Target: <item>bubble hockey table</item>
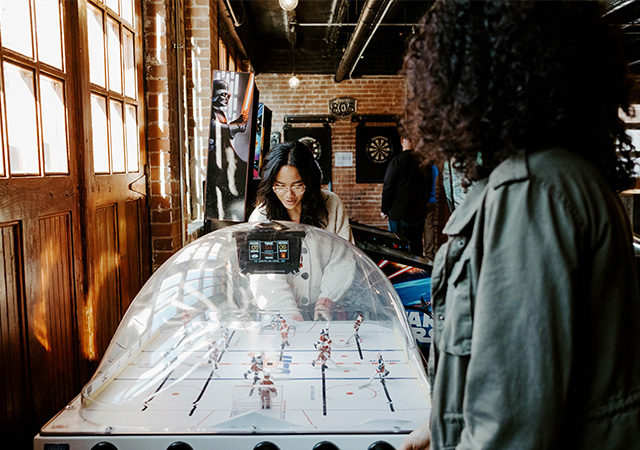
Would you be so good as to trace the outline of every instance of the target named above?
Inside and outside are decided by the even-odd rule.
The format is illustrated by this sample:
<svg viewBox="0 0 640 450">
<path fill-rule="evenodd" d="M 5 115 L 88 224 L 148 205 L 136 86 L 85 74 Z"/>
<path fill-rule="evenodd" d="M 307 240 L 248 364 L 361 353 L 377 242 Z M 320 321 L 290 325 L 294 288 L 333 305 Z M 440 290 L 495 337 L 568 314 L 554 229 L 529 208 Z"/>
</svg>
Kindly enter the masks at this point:
<svg viewBox="0 0 640 450">
<path fill-rule="evenodd" d="M 98 369 L 79 396 L 47 423 L 34 440 L 34 450 L 135 450 L 312 449 L 388 450 L 397 447 L 410 431 L 428 419 L 430 408 L 426 376 L 400 300 L 385 276 L 362 252 L 342 239 L 318 229 L 286 222 L 269 224 L 266 238 L 263 224 L 245 224 L 224 228 L 191 243 L 162 266 L 143 287 L 124 317 Z M 347 287 L 334 306 L 331 322 L 312 320 L 313 302 L 304 303 L 294 279 L 314 270 L 327 270 L 326 260 L 316 267 L 304 257 L 319 246 L 342 262 L 348 260 L 349 266 L 338 267 Z M 293 260 L 293 270 L 283 269 L 281 263 L 247 269 L 241 249 L 261 241 L 285 248 L 288 237 L 299 242 L 289 242 L 287 257 Z M 295 299 L 288 309 L 270 309 L 269 298 L 284 296 L 277 280 L 287 280 L 285 293 Z M 271 261 L 269 252 L 252 258 Z M 239 238 L 237 232 L 249 234 L 249 240 Z"/>
</svg>

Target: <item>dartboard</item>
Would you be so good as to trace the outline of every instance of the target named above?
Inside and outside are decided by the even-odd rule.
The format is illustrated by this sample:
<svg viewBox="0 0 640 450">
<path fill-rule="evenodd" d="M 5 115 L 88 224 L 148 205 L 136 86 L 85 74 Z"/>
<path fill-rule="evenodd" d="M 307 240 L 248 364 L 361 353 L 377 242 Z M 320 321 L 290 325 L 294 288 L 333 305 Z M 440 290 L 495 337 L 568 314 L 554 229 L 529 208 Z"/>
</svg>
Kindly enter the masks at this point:
<svg viewBox="0 0 640 450">
<path fill-rule="evenodd" d="M 381 136 L 375 136 L 369 140 L 366 146 L 365 150 L 367 155 L 369 159 L 375 163 L 384 163 L 389 160 L 393 153 L 393 147 L 391 143 L 387 137 Z"/>
<path fill-rule="evenodd" d="M 303 143 L 309 147 L 313 154 L 315 159 L 318 161 L 321 155 L 321 145 L 319 141 L 314 138 L 310 136 L 306 136 L 301 138 L 297 140 Z"/>
</svg>

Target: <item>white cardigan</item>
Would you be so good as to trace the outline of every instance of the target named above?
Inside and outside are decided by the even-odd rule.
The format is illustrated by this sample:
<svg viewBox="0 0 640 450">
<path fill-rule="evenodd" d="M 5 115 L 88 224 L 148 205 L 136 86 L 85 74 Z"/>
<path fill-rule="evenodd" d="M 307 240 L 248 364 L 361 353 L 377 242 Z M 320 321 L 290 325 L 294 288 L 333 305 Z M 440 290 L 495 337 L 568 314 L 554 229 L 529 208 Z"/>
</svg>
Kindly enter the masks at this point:
<svg viewBox="0 0 640 450">
<path fill-rule="evenodd" d="M 302 265 L 299 273 L 283 275 L 251 275 L 250 288 L 258 307 L 262 309 L 293 313 L 300 312 L 305 320 L 313 320 L 313 308 L 318 298 L 325 297 L 337 303 L 348 290 L 353 280 L 355 265 L 354 257 L 347 245 L 341 245 L 339 240 L 336 245 L 320 245 L 319 241 L 313 238 L 314 231 L 310 230 L 303 241 L 302 250 Z M 322 190 L 328 211 L 328 223 L 325 229 L 353 243 L 353 239 L 347 213 L 339 197 L 333 192 Z M 257 207 L 248 220 L 252 222 L 268 220 L 263 207 Z M 324 238 L 321 243 L 327 243 Z"/>
<path fill-rule="evenodd" d="M 352 232 L 350 227 L 348 214 L 339 196 L 332 192 L 323 189 L 321 192 L 323 196 L 328 213 L 327 224 L 323 229 L 338 235 L 352 243 L 354 243 Z M 260 205 L 252 213 L 248 221 L 251 222 L 256 222 L 268 220 L 264 206 Z"/>
</svg>

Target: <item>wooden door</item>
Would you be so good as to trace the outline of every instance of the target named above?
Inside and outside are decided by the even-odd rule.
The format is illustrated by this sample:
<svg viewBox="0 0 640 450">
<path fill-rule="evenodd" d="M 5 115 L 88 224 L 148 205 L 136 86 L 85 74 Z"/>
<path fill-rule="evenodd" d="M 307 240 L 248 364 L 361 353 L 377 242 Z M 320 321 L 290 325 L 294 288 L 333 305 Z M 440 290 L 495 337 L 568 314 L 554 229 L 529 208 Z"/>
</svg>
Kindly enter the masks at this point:
<svg viewBox="0 0 640 450">
<path fill-rule="evenodd" d="M 140 2 L 111 0 L 81 2 L 79 13 L 81 25 L 86 24 L 86 38 L 81 41 L 87 45 L 82 63 L 88 68 L 88 77 L 81 86 L 82 91 L 84 129 L 88 130 L 85 145 L 90 150 L 84 160 L 86 203 L 86 247 L 88 266 L 88 289 L 85 308 L 90 311 L 81 327 L 82 342 L 94 362 L 103 354 L 125 311 L 148 275 L 150 264 L 148 222 L 147 192 L 142 128 L 143 118 L 141 10 Z"/>
<path fill-rule="evenodd" d="M 5 435 L 18 438 L 18 448 L 27 448 L 38 429 L 78 393 L 97 365 L 121 317 L 149 272 L 148 226 L 144 169 L 146 163 L 142 144 L 140 6 L 135 0 L 20 0 L 0 0 L 0 124 L 2 150 L 0 154 L 0 400 L 0 426 Z"/>
</svg>

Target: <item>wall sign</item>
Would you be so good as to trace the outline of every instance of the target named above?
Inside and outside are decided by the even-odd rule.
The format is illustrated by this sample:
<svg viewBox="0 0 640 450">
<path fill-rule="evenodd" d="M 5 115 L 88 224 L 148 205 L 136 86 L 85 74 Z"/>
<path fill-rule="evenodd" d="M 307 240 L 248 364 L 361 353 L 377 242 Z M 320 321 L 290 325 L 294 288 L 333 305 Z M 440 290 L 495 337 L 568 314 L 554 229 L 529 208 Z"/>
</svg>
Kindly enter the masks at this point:
<svg viewBox="0 0 640 450">
<path fill-rule="evenodd" d="M 340 119 L 345 119 L 351 116 L 356 112 L 357 108 L 357 100 L 352 97 L 340 97 L 329 100 L 329 108 L 330 114 Z"/>
</svg>

